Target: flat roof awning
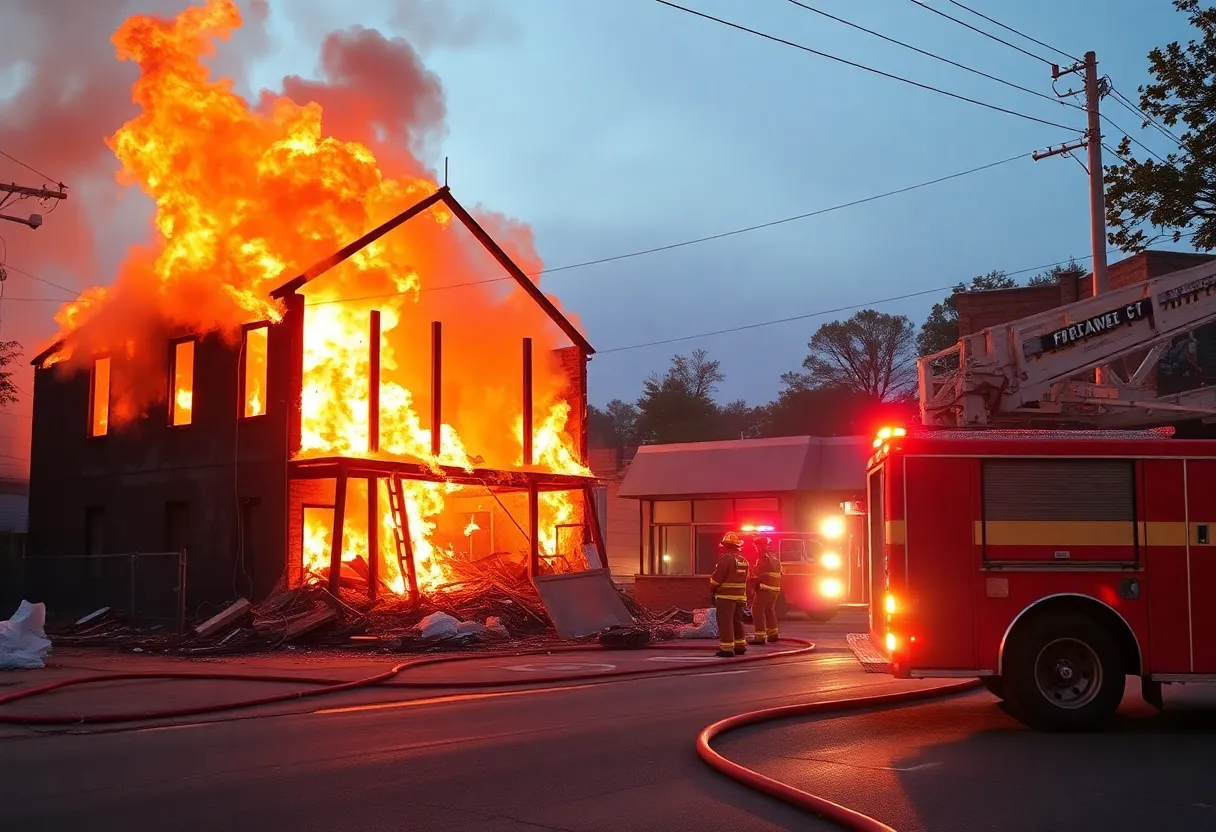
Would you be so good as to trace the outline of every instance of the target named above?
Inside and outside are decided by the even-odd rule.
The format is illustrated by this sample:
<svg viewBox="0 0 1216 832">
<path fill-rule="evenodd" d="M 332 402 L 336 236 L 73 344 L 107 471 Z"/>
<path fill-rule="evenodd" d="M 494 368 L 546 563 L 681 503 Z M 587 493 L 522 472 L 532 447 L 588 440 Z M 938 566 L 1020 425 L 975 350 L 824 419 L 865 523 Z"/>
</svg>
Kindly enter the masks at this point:
<svg viewBox="0 0 1216 832">
<path fill-rule="evenodd" d="M 769 494 L 785 492 L 859 490 L 864 488 L 866 463 L 872 448 L 869 437 L 800 437 L 776 438 L 642 446 L 630 464 L 618 492 L 620 497 L 649 498 Z"/>
</svg>

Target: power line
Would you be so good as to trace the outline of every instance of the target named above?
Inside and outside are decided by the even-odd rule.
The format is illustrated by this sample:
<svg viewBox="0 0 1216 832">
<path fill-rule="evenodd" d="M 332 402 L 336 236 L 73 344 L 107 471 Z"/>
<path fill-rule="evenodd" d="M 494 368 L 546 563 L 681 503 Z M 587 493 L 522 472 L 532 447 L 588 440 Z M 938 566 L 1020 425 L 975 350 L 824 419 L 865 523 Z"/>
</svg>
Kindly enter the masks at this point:
<svg viewBox="0 0 1216 832">
<path fill-rule="evenodd" d="M 64 187 L 63 183 L 56 179 L 51 177 L 4 151 L 0 149 L 0 155 L 36 174 L 46 180 L 58 184 L 62 190 Z"/>
<path fill-rule="evenodd" d="M 598 356 L 693 340 L 761 328 L 849 311 L 876 306 L 931 294 L 951 291 L 960 284 L 956 283 L 948 286 L 938 287 L 839 307 L 733 327 L 611 348 L 598 350 Z M 1079 257 L 1072 257 L 1049 264 L 1001 273 L 1007 277 L 1011 277 L 1032 272 L 1040 273 L 1058 266 L 1062 266 L 1092 258 L 1092 254 Z M 1106 253 L 1117 252 L 1119 248 L 1109 248 Z M 1194 233 L 1182 237 L 1192 237 Z"/>
<path fill-rule="evenodd" d="M 990 33 L 984 31 L 946 13 L 934 8 L 919 0 L 909 0 L 913 3 L 931 12 L 954 22 L 964 27 L 1013 49 L 1027 56 L 1042 62 L 1050 66 L 1052 62 Z"/>
<path fill-rule="evenodd" d="M 817 216 L 901 194 L 977 173 L 1027 157 L 1025 152 L 996 161 L 912 185 L 816 210 L 714 234 L 622 254 L 573 263 L 528 274 L 530 278 L 667 251 L 747 233 Z M 508 275 L 440 286 L 422 287 L 419 291 L 434 291 L 494 283 L 513 279 Z M 379 299 L 398 296 L 401 292 L 390 293 L 312 302 L 306 305 L 320 305 L 332 303 Z"/>
<path fill-rule="evenodd" d="M 1163 164 L 1170 165 L 1167 160 L 1137 139 L 1124 129 L 1116 122 L 1104 113 L 1098 113 L 1102 119 L 1114 127 L 1133 143 L 1140 147 Z M 1119 156 L 1126 163 L 1130 161 Z"/>
<path fill-rule="evenodd" d="M 904 42 L 810 6 L 798 0 L 788 0 L 791 4 L 858 30 L 926 56 L 977 75 L 1052 102 L 1061 105 L 1083 111 L 1084 107 L 1009 81 Z"/>
<path fill-rule="evenodd" d="M 1139 118 L 1145 119 L 1155 127 L 1156 123 L 1147 118 L 1138 108 L 1131 107 L 1126 103 L 1117 95 L 1111 95 L 1114 101 L 1128 111 Z M 1140 142 L 1128 135 L 1131 140 L 1164 163 L 1167 161 Z M 1181 141 L 1175 138 L 1168 132 L 1158 128 L 1160 132 L 1176 144 L 1181 148 Z"/>
<path fill-rule="evenodd" d="M 1140 107 L 1136 105 L 1120 91 L 1114 87 L 1113 82 L 1110 82 L 1110 91 L 1118 103 L 1122 105 L 1130 111 L 1139 116 L 1180 147 L 1182 146 L 1182 140 L 1174 133 L 1145 113 Z"/>
<path fill-rule="evenodd" d="M 70 293 L 75 297 L 79 297 L 81 293 L 77 291 L 45 279 L 10 264 L 4 264 L 9 271 L 15 272 L 54 288 Z"/>
<path fill-rule="evenodd" d="M 1000 22 L 980 12 L 965 5 L 957 0 L 947 0 L 952 4 L 988 21 L 1004 29 L 1038 45 L 1048 49 L 1064 57 L 1077 63 L 1081 63 L 1081 59 L 1048 44 L 1034 38 L 1014 28 Z"/>
<path fill-rule="evenodd" d="M 1041 124 L 1075 132 L 1083 132 L 1078 128 L 1053 122 L 1013 110 L 968 97 L 855 62 L 791 41 L 772 35 L 665 0 L 654 0 L 663 5 L 744 32 L 824 58 L 948 97 Z"/>
</svg>

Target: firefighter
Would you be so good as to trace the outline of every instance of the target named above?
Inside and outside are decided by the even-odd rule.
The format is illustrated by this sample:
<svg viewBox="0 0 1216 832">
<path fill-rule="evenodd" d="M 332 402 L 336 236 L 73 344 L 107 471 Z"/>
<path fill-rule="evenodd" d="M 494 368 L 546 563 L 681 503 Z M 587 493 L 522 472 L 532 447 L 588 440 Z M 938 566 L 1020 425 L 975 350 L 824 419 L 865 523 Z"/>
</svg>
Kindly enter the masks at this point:
<svg viewBox="0 0 1216 832">
<path fill-rule="evenodd" d="M 781 589 L 781 566 L 779 558 L 771 550 L 771 541 L 768 537 L 760 536 L 753 541 L 757 554 L 754 582 L 756 586 L 752 608 L 755 633 L 754 644 L 776 643 L 779 639 L 776 611 L 777 599 Z"/>
<path fill-rule="evenodd" d="M 747 601 L 746 592 L 749 569 L 748 562 L 742 556 L 742 540 L 733 532 L 728 532 L 720 542 L 721 556 L 710 579 L 711 595 L 715 605 L 717 621 L 720 633 L 720 649 L 716 655 L 722 658 L 745 654 L 746 650 L 746 634 L 743 612 Z"/>
</svg>

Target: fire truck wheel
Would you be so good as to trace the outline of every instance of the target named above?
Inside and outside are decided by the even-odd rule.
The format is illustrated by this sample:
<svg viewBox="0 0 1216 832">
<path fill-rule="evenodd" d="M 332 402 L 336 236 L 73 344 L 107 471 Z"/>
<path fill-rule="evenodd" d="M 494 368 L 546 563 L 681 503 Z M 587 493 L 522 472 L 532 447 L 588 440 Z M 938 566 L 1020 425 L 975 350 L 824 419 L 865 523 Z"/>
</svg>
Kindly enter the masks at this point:
<svg viewBox="0 0 1216 832">
<path fill-rule="evenodd" d="M 986 690 L 997 698 L 1003 700 L 1005 699 L 1003 679 L 999 676 L 986 676 L 984 677 L 979 677 L 979 681 Z"/>
<path fill-rule="evenodd" d="M 1117 642 L 1103 626 L 1087 615 L 1076 613 L 1049 613 L 1036 616 L 1015 634 L 1003 663 L 1003 687 L 1010 710 L 1023 722 L 1033 728 L 1050 731 L 1081 731 L 1098 729 L 1113 716 L 1123 698 L 1126 669 Z"/>
</svg>

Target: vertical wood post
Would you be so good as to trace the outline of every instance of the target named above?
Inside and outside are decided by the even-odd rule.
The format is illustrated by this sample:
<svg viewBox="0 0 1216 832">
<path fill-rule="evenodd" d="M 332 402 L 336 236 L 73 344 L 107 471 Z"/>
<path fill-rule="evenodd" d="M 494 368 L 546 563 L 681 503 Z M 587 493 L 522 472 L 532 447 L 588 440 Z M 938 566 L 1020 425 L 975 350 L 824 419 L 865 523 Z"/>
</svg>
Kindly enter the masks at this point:
<svg viewBox="0 0 1216 832">
<path fill-rule="evenodd" d="M 594 489 L 590 486 L 583 488 L 585 506 L 584 510 L 586 514 L 585 521 L 591 533 L 592 541 L 599 553 L 603 569 L 608 569 L 608 561 L 605 542 L 594 497 Z"/>
<path fill-rule="evenodd" d="M 379 541 L 379 477 L 369 476 L 367 480 L 367 501 L 368 507 L 367 516 L 368 598 L 374 601 L 378 593 L 380 552 Z M 379 313 L 373 313 L 377 318 Z"/>
<path fill-rule="evenodd" d="M 348 478 L 346 464 L 342 463 L 339 467 L 336 482 L 333 521 L 333 528 L 331 538 L 330 567 L 328 585 L 330 593 L 336 596 L 340 588 L 341 558 L 345 517 L 345 512 Z"/>
<path fill-rule="evenodd" d="M 526 467 L 534 465 L 533 441 L 534 437 L 533 380 L 533 343 L 531 338 L 525 337 L 523 341 L 522 408 L 522 433 L 523 465 Z"/>
<path fill-rule="evenodd" d="M 369 361 L 368 432 L 368 449 L 371 454 L 379 451 L 380 433 L 380 366 L 381 314 L 379 310 L 372 310 L 370 314 Z"/>
<path fill-rule="evenodd" d="M 432 324 L 432 373 L 431 426 L 431 448 L 432 456 L 438 457 L 441 449 L 442 403 L 442 327 L 441 322 L 435 320 Z"/>
<path fill-rule="evenodd" d="M 412 542 L 411 527 L 405 500 L 403 494 L 402 499 L 402 512 L 401 519 L 404 542 L 408 586 L 411 600 L 416 605 L 420 600 L 416 558 Z"/>
<path fill-rule="evenodd" d="M 528 523 L 529 551 L 528 570 L 529 578 L 534 579 L 539 575 L 540 554 L 539 537 L 539 490 L 536 481 L 532 480 L 528 485 Z"/>
</svg>

